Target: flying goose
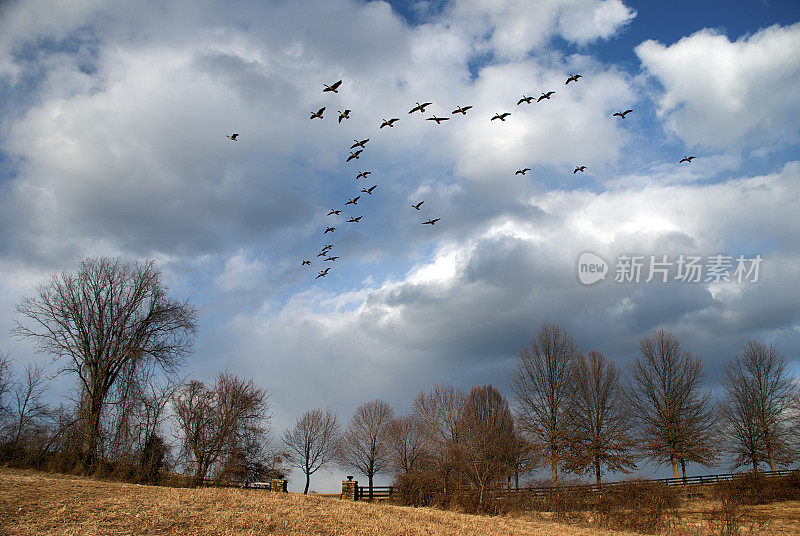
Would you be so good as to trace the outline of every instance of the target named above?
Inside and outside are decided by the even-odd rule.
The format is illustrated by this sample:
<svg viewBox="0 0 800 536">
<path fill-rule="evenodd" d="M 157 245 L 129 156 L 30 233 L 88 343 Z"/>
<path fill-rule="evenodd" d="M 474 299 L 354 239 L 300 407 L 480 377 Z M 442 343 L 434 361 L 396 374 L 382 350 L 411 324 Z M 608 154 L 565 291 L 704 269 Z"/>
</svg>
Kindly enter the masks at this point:
<svg viewBox="0 0 800 536">
<path fill-rule="evenodd" d="M 369 139 L 365 139 L 360 141 L 354 139 L 354 144 L 349 149 L 353 149 L 357 147 L 365 148 L 366 143 L 370 140 Z"/>
<path fill-rule="evenodd" d="M 306 265 L 310 265 L 311 263 L 311 261 L 309 260 L 303 260 L 301 265 L 305 266 Z"/>
<path fill-rule="evenodd" d="M 343 119 L 348 119 L 350 118 L 349 113 L 350 115 L 351 110 L 347 109 L 343 111 L 338 111 L 340 115 L 339 116 L 338 121 L 340 125 Z"/>
<path fill-rule="evenodd" d="M 339 215 L 341 212 L 341 210 L 339 210 L 331 209 L 327 216 L 334 215 Z"/>
<path fill-rule="evenodd" d="M 238 139 L 237 139 L 239 135 L 238 133 L 234 133 L 230 135 L 226 135 L 226 137 L 233 141 L 238 141 Z"/>
<path fill-rule="evenodd" d="M 624 111 L 619 111 L 611 115 L 614 116 L 619 116 L 619 117 L 624 119 L 627 114 L 632 112 L 633 110 L 631 109 L 629 109 Z"/>
<path fill-rule="evenodd" d="M 453 111 L 452 114 L 461 113 L 462 115 L 466 115 L 467 110 L 471 109 L 474 106 L 471 105 L 467 106 L 460 106 Z"/>
<path fill-rule="evenodd" d="M 363 151 L 361 148 L 354 153 L 351 151 L 349 156 L 346 161 L 348 162 L 354 159 L 359 159 L 359 156 Z"/>
<path fill-rule="evenodd" d="M 326 107 L 321 107 L 316 113 L 312 112 L 310 118 L 311 119 L 313 120 L 315 118 L 323 119 L 323 112 L 325 111 Z"/>
<path fill-rule="evenodd" d="M 543 92 L 541 96 L 537 99 L 537 102 L 539 102 L 544 99 L 550 100 L 551 95 L 555 93 L 555 91 L 549 91 L 547 92 Z"/>
<path fill-rule="evenodd" d="M 511 115 L 509 112 L 506 112 L 502 114 L 496 114 L 493 118 L 492 116 L 491 120 L 500 119 L 501 121 L 505 121 L 505 118 Z"/>
<path fill-rule="evenodd" d="M 324 232 L 323 234 L 327 234 L 329 232 L 333 232 L 337 229 L 334 227 L 327 227 Z"/>
<path fill-rule="evenodd" d="M 691 163 L 692 159 L 697 158 L 696 156 L 684 156 L 679 162 L 679 163 L 688 162 L 686 163 Z"/>
<path fill-rule="evenodd" d="M 573 174 L 575 174 L 580 171 L 580 172 L 584 172 L 587 168 L 587 166 L 583 165 L 579 166 L 576 166 L 576 167 L 573 172 Z"/>
<path fill-rule="evenodd" d="M 423 113 L 425 112 L 425 108 L 433 103 L 429 102 L 428 102 L 421 104 L 418 102 L 416 102 L 417 105 L 408 112 L 410 114 L 416 111 L 419 111 Z"/>
<path fill-rule="evenodd" d="M 360 196 L 358 196 L 354 198 L 349 200 L 344 204 L 346 205 L 351 204 L 356 205 L 358 201 L 360 198 Z"/>
<path fill-rule="evenodd" d="M 318 278 L 323 277 L 327 275 L 329 270 L 330 270 L 330 267 L 329 267 L 324 270 L 319 272 L 315 279 Z"/>
<path fill-rule="evenodd" d="M 331 85 L 323 84 L 325 86 L 323 90 L 323 92 L 331 92 L 338 93 L 338 89 L 342 82 L 342 80 L 340 80 Z"/>
<path fill-rule="evenodd" d="M 394 122 L 399 121 L 399 118 L 393 118 L 389 120 L 384 119 L 382 120 L 383 122 L 379 128 L 381 129 L 385 127 L 385 126 L 392 127 Z"/>
<path fill-rule="evenodd" d="M 448 120 L 450 119 L 446 117 L 442 117 L 432 116 L 432 117 L 425 119 L 431 121 L 436 121 L 437 125 L 442 123 L 440 122 Z"/>
<path fill-rule="evenodd" d="M 440 220 L 442 218 L 438 218 L 434 219 L 430 219 L 427 221 L 421 223 L 423 224 L 429 224 L 433 226 L 436 222 Z"/>
<path fill-rule="evenodd" d="M 522 98 L 517 102 L 517 105 L 519 105 L 524 102 L 528 104 L 530 104 L 534 97 L 526 96 L 523 94 Z"/>
<path fill-rule="evenodd" d="M 565 85 L 571 82 L 577 82 L 579 77 L 580 78 L 583 76 L 579 74 L 574 74 L 570 76 L 569 76 L 565 83 Z"/>
<path fill-rule="evenodd" d="M 335 261 L 339 258 L 341 257 L 337 256 L 330 256 L 322 260 L 325 261 Z"/>
<path fill-rule="evenodd" d="M 362 178 L 366 179 L 368 177 L 366 176 L 373 173 L 370 171 L 362 171 L 357 174 L 356 179 Z"/>
<path fill-rule="evenodd" d="M 359 217 L 355 217 L 348 220 L 347 222 L 358 223 L 364 217 L 362 216 L 357 216 Z"/>
<path fill-rule="evenodd" d="M 525 168 L 521 169 L 518 169 L 515 173 L 515 175 L 525 175 L 527 171 L 532 171 L 531 168 Z"/>
<path fill-rule="evenodd" d="M 367 188 L 363 188 L 361 191 L 361 192 L 366 193 L 372 195 L 373 190 L 378 186 L 376 185 L 371 186 L 373 187 Z"/>
<path fill-rule="evenodd" d="M 417 210 L 420 210 L 420 206 L 424 203 L 424 201 L 420 201 L 420 202 L 416 204 L 412 204 L 411 207 Z"/>
</svg>

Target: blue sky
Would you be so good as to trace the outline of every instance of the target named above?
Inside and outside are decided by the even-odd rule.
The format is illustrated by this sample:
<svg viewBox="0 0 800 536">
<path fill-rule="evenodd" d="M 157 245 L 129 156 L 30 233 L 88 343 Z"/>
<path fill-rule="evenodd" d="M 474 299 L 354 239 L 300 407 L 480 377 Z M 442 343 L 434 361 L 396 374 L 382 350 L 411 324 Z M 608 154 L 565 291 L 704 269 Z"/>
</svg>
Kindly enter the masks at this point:
<svg viewBox="0 0 800 536">
<path fill-rule="evenodd" d="M 186 372 L 203 379 L 225 370 L 252 377 L 272 392 L 275 437 L 306 409 L 331 405 L 345 422 L 359 403 L 382 396 L 402 415 L 417 392 L 440 382 L 469 388 L 491 382 L 509 397 L 508 376 L 516 355 L 545 321 L 568 327 L 584 351 L 600 350 L 623 366 L 635 357 L 639 338 L 661 328 L 674 332 L 689 350 L 701 356 L 714 389 L 724 364 L 753 336 L 772 343 L 797 367 L 800 338 L 800 243 L 796 218 L 800 173 L 800 20 L 798 2 L 624 2 L 620 0 L 551 0 L 547 2 L 361 2 L 349 0 L 278 2 L 145 2 L 133 9 L 122 2 L 90 1 L 69 3 L 34 0 L 0 6 L 0 305 L 0 324 L 10 329 L 15 304 L 54 271 L 74 267 L 83 256 L 108 255 L 157 260 L 173 293 L 199 305 L 201 330 Z M 615 283 L 614 263 L 621 254 L 649 256 L 763 256 L 759 282 Z M 578 280 L 577 259 L 589 250 L 609 261 L 613 276 L 587 287 Z M 0 351 L 12 352 L 18 361 L 40 360 L 29 343 L 0 337 Z M 353 139 L 370 139 L 359 161 L 344 162 Z M 549 89 L 557 92 L 546 102 L 516 105 L 522 94 L 536 97 Z M 340 260 L 325 262 L 315 255 L 330 242 Z M 333 488 L 342 475 L 334 471 L 311 486 Z M 357 225 L 326 213 L 333 208 L 364 219 Z M 425 115 L 407 113 L 416 102 L 433 101 Z M 322 87 L 342 78 L 339 94 L 322 93 Z M 439 126 L 423 119 L 431 114 L 452 117 Z M 456 105 L 474 105 L 466 116 L 451 116 Z M 401 118 L 393 129 L 377 127 L 389 116 Z M 338 124 L 336 110 L 352 109 L 351 118 Z M 503 110 L 513 113 L 505 123 L 489 119 Z M 323 121 L 308 119 L 322 105 L 327 107 Z M 346 199 L 362 194 L 357 207 L 344 207 Z M 573 72 L 584 75 L 577 83 L 563 84 Z M 361 170 L 374 172 L 366 182 L 354 177 Z M 610 114 L 634 108 L 623 121 Z M 688 165 L 677 162 L 688 154 L 699 156 Z M 420 222 L 441 217 L 434 228 Z M 359 192 L 376 183 L 374 195 Z M 314 277 L 330 264 L 329 276 Z M 409 206 L 424 199 L 419 213 Z"/>
</svg>

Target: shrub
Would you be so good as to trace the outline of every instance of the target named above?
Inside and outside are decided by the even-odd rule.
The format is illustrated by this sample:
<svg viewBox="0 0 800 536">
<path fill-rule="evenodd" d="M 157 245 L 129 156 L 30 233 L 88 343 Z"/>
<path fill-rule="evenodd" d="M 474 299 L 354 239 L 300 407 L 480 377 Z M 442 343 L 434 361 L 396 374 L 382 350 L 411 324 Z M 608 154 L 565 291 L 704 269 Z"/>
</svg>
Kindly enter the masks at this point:
<svg viewBox="0 0 800 536">
<path fill-rule="evenodd" d="M 600 494 L 596 508 L 597 522 L 610 528 L 628 530 L 645 533 L 654 533 L 667 527 L 670 518 L 676 516 L 676 510 L 680 503 L 680 495 L 677 490 L 665 484 L 645 481 L 630 481 L 630 482 L 609 488 Z"/>
<path fill-rule="evenodd" d="M 758 473 L 744 473 L 728 482 L 717 484 L 714 490 L 714 496 L 723 499 L 727 497 L 736 497 L 741 504 L 750 505 L 764 504 L 784 500 L 800 500 L 800 475 L 796 472 L 786 476 L 776 477 L 767 477 Z"/>
</svg>

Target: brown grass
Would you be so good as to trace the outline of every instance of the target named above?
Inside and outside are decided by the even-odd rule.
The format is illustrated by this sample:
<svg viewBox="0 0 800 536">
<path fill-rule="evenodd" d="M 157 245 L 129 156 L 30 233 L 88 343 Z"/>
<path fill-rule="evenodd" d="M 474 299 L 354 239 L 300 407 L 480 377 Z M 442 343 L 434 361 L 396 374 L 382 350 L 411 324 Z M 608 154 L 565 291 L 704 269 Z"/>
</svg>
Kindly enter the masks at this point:
<svg viewBox="0 0 800 536">
<path fill-rule="evenodd" d="M 451 536 L 521 535 L 542 536 L 548 535 L 583 536 L 622 534 L 518 518 L 477 516 L 426 508 L 413 508 L 378 504 L 356 503 L 329 498 L 294 494 L 271 494 L 262 490 L 220 489 L 212 488 L 186 489 L 145 486 L 0 468 L 0 535 L 141 535 L 231 535 L 244 536 L 269 534 L 306 536 L 319 535 L 421 536 L 436 535 Z"/>
<path fill-rule="evenodd" d="M 554 516 L 546 512 L 516 517 L 508 516 L 486 517 L 433 509 L 350 502 L 328 497 L 293 494 L 274 494 L 261 490 L 222 489 L 216 488 L 188 489 L 146 486 L 4 468 L 0 468 L 0 536 L 23 535 L 190 535 L 304 535 L 478 536 L 495 535 L 565 536 L 624 535 L 633 533 L 562 524 L 549 520 Z M 745 530 L 740 534 L 777 535 L 800 535 L 800 500 L 748 507 L 746 512 L 755 514 L 767 523 L 759 523 L 756 533 Z M 703 536 L 713 533 L 706 517 L 719 502 L 708 499 L 695 499 L 679 510 L 680 518 L 670 526 L 669 534 Z"/>
</svg>

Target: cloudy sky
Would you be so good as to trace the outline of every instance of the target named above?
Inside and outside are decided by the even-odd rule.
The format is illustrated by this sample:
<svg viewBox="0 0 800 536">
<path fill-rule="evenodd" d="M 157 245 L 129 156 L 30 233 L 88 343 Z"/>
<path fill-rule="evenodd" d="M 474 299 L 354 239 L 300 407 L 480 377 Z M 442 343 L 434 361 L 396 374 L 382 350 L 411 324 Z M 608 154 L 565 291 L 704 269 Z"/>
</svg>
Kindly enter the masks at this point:
<svg viewBox="0 0 800 536">
<path fill-rule="evenodd" d="M 566 326 L 584 350 L 601 350 L 622 365 L 635 358 L 639 339 L 657 329 L 668 329 L 703 360 L 713 389 L 723 366 L 752 336 L 774 343 L 800 373 L 800 227 L 797 223 L 800 184 L 800 7 L 795 0 L 664 2 L 608 0 L 446 0 L 392 1 L 334 0 L 136 2 L 27 0 L 0 2 L 0 324 L 0 347 L 19 361 L 39 360 L 30 343 L 9 338 L 15 304 L 54 271 L 75 267 L 81 257 L 104 255 L 156 259 L 173 294 L 198 305 L 200 330 L 187 372 L 205 380 L 224 370 L 252 377 L 271 392 L 276 435 L 308 409 L 329 404 L 345 422 L 359 403 L 381 397 L 405 414 L 415 393 L 442 382 L 464 388 L 491 382 L 509 396 L 508 377 L 518 352 L 546 321 Z M 606 277 L 587 286 L 580 278 L 578 258 L 586 251 L 607 268 Z M 314 489 L 334 488 L 344 473 L 339 470 L 311 481 Z M 358 160 L 345 162 L 354 140 L 370 139 Z M 680 262 L 692 260 L 701 271 L 693 282 Z M 551 99 L 516 105 L 522 95 L 537 97 L 552 90 Z M 316 256 L 324 244 L 333 244 L 334 262 Z M 424 114 L 407 112 L 418 102 L 432 102 Z M 400 118 L 393 128 L 378 128 L 384 118 Z M 325 105 L 324 119 L 309 120 L 310 113 Z M 338 94 L 321 90 L 341 78 Z M 464 117 L 451 112 L 461 105 L 473 106 Z M 440 125 L 424 119 L 433 115 L 450 117 Z M 512 113 L 504 122 L 489 119 L 502 111 Z M 638 280 L 625 261 L 641 265 Z M 353 110 L 340 125 L 337 110 Z M 367 180 L 354 178 L 359 171 L 372 171 Z M 435 226 L 420 224 L 428 218 L 442 218 Z M 623 120 L 611 114 L 633 108 Z M 359 191 L 376 184 L 372 196 Z M 343 204 L 361 194 L 357 206 Z"/>
</svg>

